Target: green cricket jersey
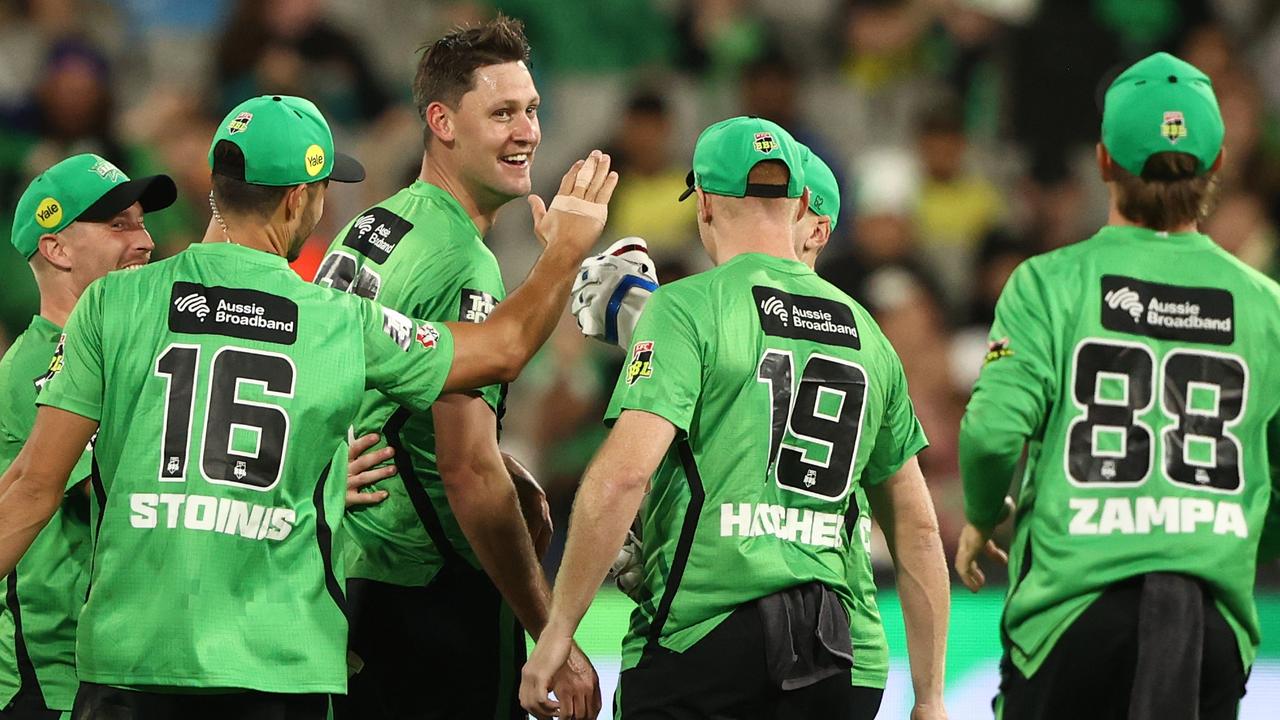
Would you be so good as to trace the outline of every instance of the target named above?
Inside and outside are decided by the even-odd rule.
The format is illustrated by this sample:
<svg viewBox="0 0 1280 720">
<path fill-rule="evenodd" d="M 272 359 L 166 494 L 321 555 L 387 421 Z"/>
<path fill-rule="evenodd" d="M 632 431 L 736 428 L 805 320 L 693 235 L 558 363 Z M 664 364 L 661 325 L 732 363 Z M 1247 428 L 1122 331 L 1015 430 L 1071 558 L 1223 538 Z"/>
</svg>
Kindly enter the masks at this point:
<svg viewBox="0 0 1280 720">
<path fill-rule="evenodd" d="M 290 693 L 346 692 L 346 625 L 341 578 L 331 559 L 331 536 L 343 516 L 345 484 L 327 478 L 366 388 L 377 387 L 414 409 L 428 409 L 446 380 L 453 354 L 452 338 L 446 327 L 414 321 L 364 299 L 305 283 L 277 256 L 236 244 L 195 244 L 178 255 L 133 271 L 115 272 L 89 286 L 66 325 L 64 363 L 37 401 L 101 422 L 94 453 L 94 540 L 89 593 L 79 620 L 77 660 L 80 679 L 110 685 L 249 689 Z"/>
<path fill-rule="evenodd" d="M 881 483 L 927 444 L 909 398 L 900 360 L 866 311 L 798 261 L 752 253 L 740 255 L 714 269 L 661 287 L 650 299 L 636 329 L 629 363 L 624 367 L 606 416 L 610 422 L 629 409 L 661 415 L 678 429 L 677 437 L 656 473 L 641 510 L 645 575 L 640 601 L 623 642 L 623 669 L 634 667 L 649 643 L 682 652 L 707 634 L 739 605 L 789 587 L 816 580 L 833 588 L 853 616 L 846 560 L 849 542 L 862 542 L 845 521 L 854 485 Z"/>
<path fill-rule="evenodd" d="M 1085 242 L 1030 259 L 1013 273 L 998 303 L 987 360 L 961 426 L 961 461 L 968 519 L 981 527 L 993 524 L 1025 442 L 1028 454 L 1010 563 L 1011 581 L 1003 624 L 1012 661 L 1027 676 L 1035 672 L 1062 633 L 1110 583 L 1155 571 L 1185 573 L 1202 579 L 1212 588 L 1218 606 L 1237 635 L 1245 668 L 1252 664 L 1260 631 L 1252 595 L 1259 538 L 1270 496 L 1277 444 L 1267 432 L 1277 433 L 1280 377 L 1280 288 L 1197 233 L 1169 234 L 1133 227 L 1107 226 Z"/>
<path fill-rule="evenodd" d="M 884 689 L 887 682 L 889 659 L 888 641 L 876 599 L 876 589 L 871 558 L 871 513 L 864 487 L 859 484 L 854 487 L 854 494 L 847 522 L 856 508 L 856 527 L 851 528 L 846 555 L 846 572 L 853 599 L 850 618 L 852 646 L 854 653 L 854 664 L 852 670 L 852 685 Z"/>
<path fill-rule="evenodd" d="M 0 708 L 4 707 L 18 691 L 25 680 L 36 679 L 47 708 L 70 712 L 78 684 L 75 665 L 76 623 L 87 586 L 89 549 L 88 500 L 73 489 L 21 559 L 14 573 L 0 581 L 4 604 L 0 609 Z M 37 315 L 0 360 L 0 475 L 9 467 L 23 446 L 34 424 L 37 394 L 61 364 L 61 328 Z M 69 477 L 68 485 L 79 483 L 90 474 L 90 454 L 86 451 Z"/>
<path fill-rule="evenodd" d="M 506 293 L 497 262 L 464 209 L 447 191 L 420 180 L 361 214 L 338 234 L 317 274 L 316 283 L 367 297 L 414 317 L 437 321 L 483 322 Z M 460 555 L 476 567 L 480 567 L 450 508 L 436 463 L 434 422 L 431 412 L 413 412 L 381 392 L 371 391 L 365 394 L 355 426 L 357 435 L 376 431 L 397 448 L 397 463 L 404 492 L 391 492 L 385 501 L 350 514 L 344 526 L 343 549 L 347 575 L 405 586 L 420 587 L 430 582 L 448 557 Z M 478 391 L 497 412 L 503 393 L 501 385 L 493 385 Z"/>
</svg>

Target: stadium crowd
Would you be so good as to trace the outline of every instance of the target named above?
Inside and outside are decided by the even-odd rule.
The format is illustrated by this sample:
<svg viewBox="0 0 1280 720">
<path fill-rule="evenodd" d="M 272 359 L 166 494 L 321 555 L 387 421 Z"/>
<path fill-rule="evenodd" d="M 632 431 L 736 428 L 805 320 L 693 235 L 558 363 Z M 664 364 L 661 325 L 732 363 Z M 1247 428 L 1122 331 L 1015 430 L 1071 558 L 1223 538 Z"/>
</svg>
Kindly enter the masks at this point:
<svg viewBox="0 0 1280 720">
<path fill-rule="evenodd" d="M 1092 176 L 1101 94 L 1121 67 L 1155 50 L 1173 51 L 1211 76 L 1225 120 L 1228 161 L 1205 232 L 1248 264 L 1280 280 L 1280 75 L 1265 70 L 1280 64 L 1280 5 L 1266 0 L 499 0 L 484 2 L 395 0 L 0 0 L 0 217 L 8 218 L 29 180 L 59 159 L 81 152 L 97 152 L 133 176 L 167 172 L 179 185 L 175 207 L 148 220 L 158 260 L 200 239 L 210 219 L 207 146 L 218 119 L 241 99 L 267 91 L 311 97 L 333 124 L 339 142 L 364 160 L 369 180 L 358 186 L 331 190 L 329 211 L 294 269 L 309 280 L 342 221 L 408 183 L 418 173 L 422 129 L 407 93 L 419 45 L 453 26 L 504 12 L 525 21 L 533 50 L 532 70 L 542 95 L 543 140 L 533 169 L 536 193 L 552 191 L 558 170 L 596 145 L 607 148 L 621 177 L 603 241 L 636 234 L 646 239 L 664 283 L 705 267 L 692 206 L 678 204 L 697 129 L 716 118 L 746 113 L 776 120 L 832 164 L 842 186 L 844 211 L 818 272 L 871 309 L 902 358 L 917 412 L 932 444 L 919 458 L 933 493 L 945 543 L 954 543 L 963 521 L 956 446 L 960 417 L 981 364 L 995 301 L 1014 266 L 1029 256 L 1086 238 L 1106 217 L 1105 187 Z M 580 336 L 567 314 L 564 324 L 510 394 L 502 444 L 527 462 L 548 490 L 558 528 L 564 528 L 577 479 L 605 433 L 599 420 L 623 357 Z M 0 352 L 38 310 L 38 295 L 24 260 L 4 237 L 0 254 Z M 518 202 L 501 214 L 489 239 L 513 287 L 535 257 L 526 210 Z"/>
</svg>

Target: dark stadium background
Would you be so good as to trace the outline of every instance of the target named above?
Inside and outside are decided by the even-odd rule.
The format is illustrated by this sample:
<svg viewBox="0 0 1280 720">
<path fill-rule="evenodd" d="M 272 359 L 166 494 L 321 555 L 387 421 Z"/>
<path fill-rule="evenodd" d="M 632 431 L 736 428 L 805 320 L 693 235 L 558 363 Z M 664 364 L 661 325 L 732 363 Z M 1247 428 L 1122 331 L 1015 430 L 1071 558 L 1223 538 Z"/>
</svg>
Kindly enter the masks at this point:
<svg viewBox="0 0 1280 720">
<path fill-rule="evenodd" d="M 418 172 L 421 127 L 408 98 L 416 50 L 452 26 L 502 10 L 527 22 L 544 136 L 534 169 L 536 191 L 546 195 L 568 161 L 596 145 L 611 151 L 622 178 L 604 240 L 633 234 L 647 238 L 665 281 L 706 267 L 690 206 L 676 204 L 698 129 L 731 114 L 757 114 L 781 122 L 829 162 L 842 182 L 843 211 L 820 271 L 873 310 L 903 359 L 915 404 L 933 445 L 922 455 L 950 555 L 962 521 L 955 437 L 967 394 L 981 362 L 995 298 L 1013 266 L 1026 257 L 1085 238 L 1105 220 L 1106 195 L 1092 164 L 1100 90 L 1123 65 L 1154 50 L 1171 50 L 1205 70 L 1215 83 L 1228 131 L 1220 202 L 1204 228 L 1225 248 L 1274 278 L 1280 271 L 1280 3 L 1264 0 L 519 0 L 491 2 L 426 2 L 418 0 L 0 0 L 0 217 L 6 241 L 16 196 L 33 176 L 69 153 L 97 151 L 133 175 L 167 171 L 181 188 L 178 205 L 146 219 L 162 258 L 199 239 L 209 219 L 207 149 L 218 118 L 240 99 L 265 92 L 301 94 L 315 100 L 333 124 L 339 145 L 365 161 L 370 179 L 359 187 L 332 186 L 324 222 L 295 268 L 308 280 L 333 233 L 354 214 L 408 182 Z M 533 467 L 551 497 L 558 528 L 547 571 L 554 572 L 577 476 L 604 433 L 598 421 L 621 359 L 616 352 L 581 339 L 569 319 L 511 391 L 503 445 Z M 973 597 L 956 584 L 950 641 L 948 702 L 953 718 L 981 717 L 995 686 L 999 589 Z M 1242 716 L 1273 717 L 1280 704 L 1280 570 L 1264 569 L 1258 594 L 1266 637 Z M 4 241 L 0 246 L 0 353 L 39 309 L 34 283 L 21 257 Z M 882 717 L 905 717 L 911 697 L 888 556 L 879 540 L 875 550 L 894 664 Z M 490 238 L 511 287 L 520 281 L 536 253 L 523 201 L 504 209 Z M 607 677 L 614 665 L 628 601 L 612 590 L 603 592 L 582 632 L 583 641 Z"/>
</svg>

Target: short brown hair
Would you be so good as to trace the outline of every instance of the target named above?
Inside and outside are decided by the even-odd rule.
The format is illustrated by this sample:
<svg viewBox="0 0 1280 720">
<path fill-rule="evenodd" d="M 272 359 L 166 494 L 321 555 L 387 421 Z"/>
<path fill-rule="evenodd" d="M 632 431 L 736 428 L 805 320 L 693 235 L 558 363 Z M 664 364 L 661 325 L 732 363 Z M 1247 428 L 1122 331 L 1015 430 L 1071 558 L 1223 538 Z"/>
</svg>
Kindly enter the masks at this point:
<svg viewBox="0 0 1280 720">
<path fill-rule="evenodd" d="M 464 94 L 474 88 L 474 71 L 480 67 L 519 61 L 528 62 L 530 50 L 521 21 L 500 14 L 495 18 L 477 27 L 455 29 L 430 45 L 424 46 L 412 86 L 414 101 L 420 116 L 424 118 L 427 107 L 438 100 L 455 109 Z"/>
<path fill-rule="evenodd" d="M 1211 211 L 1216 198 L 1218 182 L 1214 173 L 1196 175 L 1198 160 L 1190 154 L 1177 152 L 1161 152 L 1151 156 L 1147 161 L 1140 176 L 1135 176 L 1113 162 L 1112 169 L 1116 190 L 1117 210 L 1128 220 L 1157 231 L 1166 231 L 1184 224 L 1203 220 Z"/>
</svg>

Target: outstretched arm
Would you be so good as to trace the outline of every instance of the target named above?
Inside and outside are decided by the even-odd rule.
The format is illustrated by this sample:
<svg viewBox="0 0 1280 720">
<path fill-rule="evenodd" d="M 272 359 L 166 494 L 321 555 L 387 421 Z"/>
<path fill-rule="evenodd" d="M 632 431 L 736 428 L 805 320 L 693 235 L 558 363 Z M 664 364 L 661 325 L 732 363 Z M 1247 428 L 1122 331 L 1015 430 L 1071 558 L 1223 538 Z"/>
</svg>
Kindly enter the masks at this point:
<svg viewBox="0 0 1280 720">
<path fill-rule="evenodd" d="M 43 406 L 38 408 L 34 427 L 21 452 L 0 479 L 0 576 L 11 573 L 36 536 L 56 511 L 64 494 L 67 479 L 98 426 L 98 422 L 64 410 Z"/>
<path fill-rule="evenodd" d="M 935 512 L 928 489 L 916 459 L 912 458 L 884 482 L 866 488 L 873 514 L 883 529 L 894 563 L 905 624 L 912 679 L 916 701 L 913 720 L 946 717 L 943 701 L 944 670 L 950 594 L 949 579 Z"/>
</svg>

